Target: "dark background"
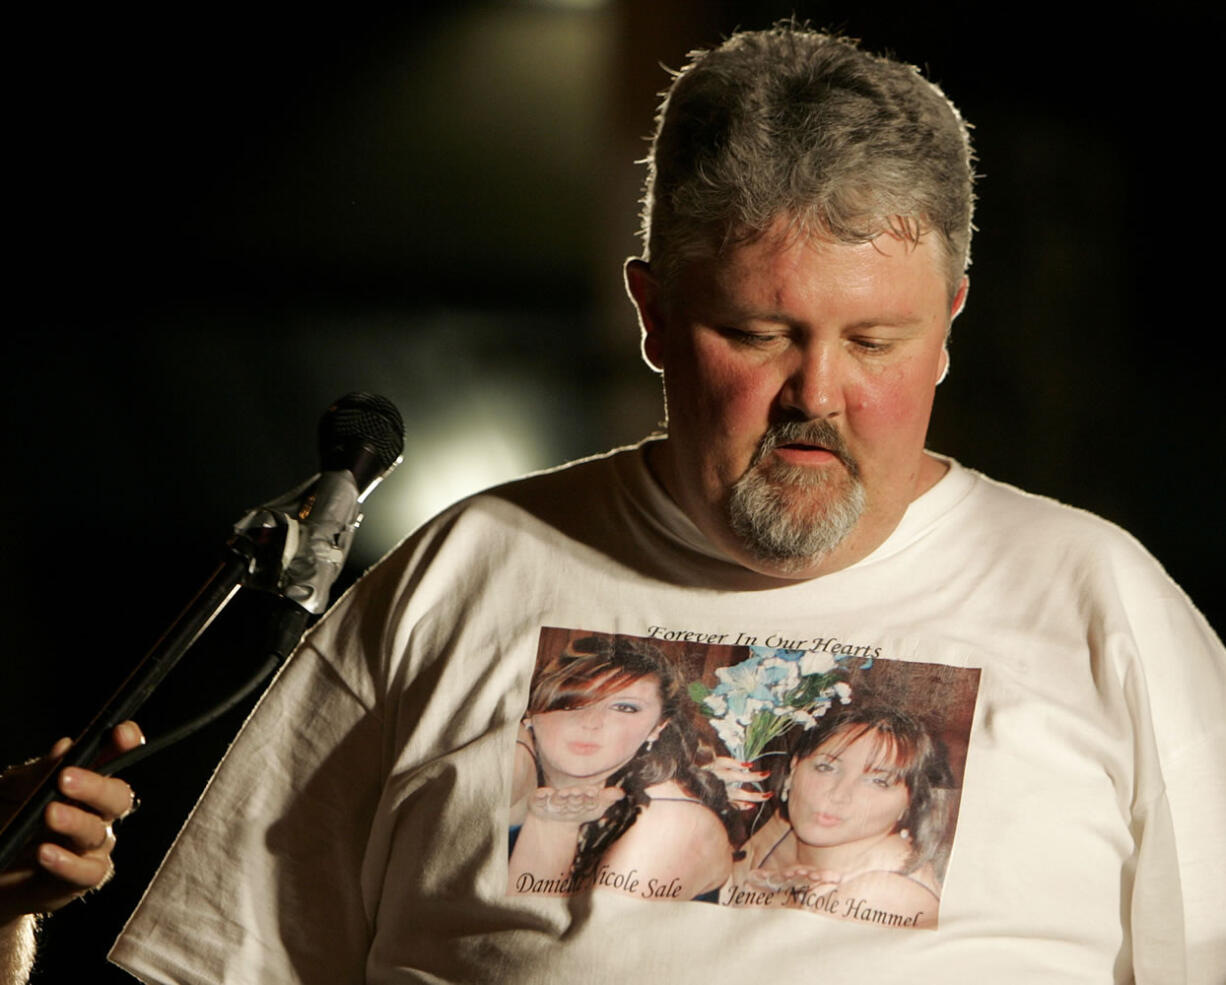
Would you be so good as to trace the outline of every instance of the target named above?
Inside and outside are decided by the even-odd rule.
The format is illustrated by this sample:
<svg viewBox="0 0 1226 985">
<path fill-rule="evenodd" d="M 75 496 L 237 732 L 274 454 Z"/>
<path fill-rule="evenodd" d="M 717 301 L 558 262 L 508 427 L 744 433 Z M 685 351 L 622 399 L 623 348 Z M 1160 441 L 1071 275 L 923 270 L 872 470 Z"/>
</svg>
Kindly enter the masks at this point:
<svg viewBox="0 0 1226 985">
<path fill-rule="evenodd" d="M 924 66 L 974 122 L 982 176 L 969 306 L 954 328 L 951 375 L 940 389 L 930 445 L 996 477 L 1101 513 L 1136 533 L 1220 629 L 1221 482 L 1219 103 L 1220 19 L 1184 2 L 1105 20 L 1068 6 L 1018 7 L 800 4 L 642 0 L 536 3 L 525 0 L 355 15 L 240 11 L 27 13 L 12 22 L 7 131 L 8 318 L 6 491 L 8 631 L 0 741 L 5 763 L 35 754 L 83 724 L 201 582 L 237 516 L 315 471 L 314 421 L 333 398 L 354 388 L 381 392 L 399 404 L 409 426 L 404 466 L 375 494 L 353 560 L 365 567 L 429 513 L 473 488 L 642 437 L 660 417 L 659 383 L 638 360 L 635 320 L 621 293 L 620 260 L 634 252 L 639 169 L 657 92 L 688 49 L 795 12 Z M 193 740 L 130 771 L 145 806 L 123 826 L 115 883 L 48 922 L 38 981 L 129 981 L 102 957 L 242 717 L 241 709 Z M 153 734 L 238 678 L 251 657 L 237 612 L 179 668 L 140 718 Z"/>
</svg>

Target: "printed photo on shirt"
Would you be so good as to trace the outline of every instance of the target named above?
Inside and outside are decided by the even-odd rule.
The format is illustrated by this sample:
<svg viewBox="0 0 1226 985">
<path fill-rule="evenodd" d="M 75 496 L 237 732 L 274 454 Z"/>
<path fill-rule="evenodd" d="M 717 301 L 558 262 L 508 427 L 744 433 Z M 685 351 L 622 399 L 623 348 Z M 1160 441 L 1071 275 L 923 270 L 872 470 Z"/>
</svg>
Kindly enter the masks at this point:
<svg viewBox="0 0 1226 985">
<path fill-rule="evenodd" d="M 820 639 L 806 649 L 702 644 L 568 629 L 543 628 L 528 701 L 514 749 L 508 893 L 558 896 L 600 889 L 649 900 L 700 901 L 732 907 L 787 907 L 838 919 L 902 928 L 936 927 L 942 885 L 953 841 L 962 773 L 978 681 L 978 670 L 881 658 L 876 647 L 832 647 Z"/>
</svg>

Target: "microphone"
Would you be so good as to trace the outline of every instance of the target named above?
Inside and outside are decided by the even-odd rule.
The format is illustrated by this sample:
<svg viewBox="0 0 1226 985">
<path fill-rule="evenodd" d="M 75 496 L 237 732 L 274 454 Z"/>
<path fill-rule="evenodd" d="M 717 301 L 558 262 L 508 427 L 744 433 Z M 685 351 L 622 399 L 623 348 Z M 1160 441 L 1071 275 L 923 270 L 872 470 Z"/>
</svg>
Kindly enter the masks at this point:
<svg viewBox="0 0 1226 985">
<path fill-rule="evenodd" d="M 363 500 L 385 474 L 401 461 L 404 441 L 404 425 L 396 406 L 389 400 L 381 396 L 362 392 L 351 392 L 335 401 L 323 415 L 318 426 L 318 444 L 322 471 L 345 470 L 351 472 Z"/>
<path fill-rule="evenodd" d="M 402 460 L 404 427 L 395 405 L 381 396 L 355 391 L 338 399 L 324 414 L 319 423 L 318 438 L 321 471 L 304 484 L 245 515 L 235 526 L 236 540 L 248 542 L 255 548 L 247 584 L 279 595 L 317 616 L 326 609 L 332 584 L 340 574 L 362 515 L 359 507 L 386 474 Z"/>
</svg>

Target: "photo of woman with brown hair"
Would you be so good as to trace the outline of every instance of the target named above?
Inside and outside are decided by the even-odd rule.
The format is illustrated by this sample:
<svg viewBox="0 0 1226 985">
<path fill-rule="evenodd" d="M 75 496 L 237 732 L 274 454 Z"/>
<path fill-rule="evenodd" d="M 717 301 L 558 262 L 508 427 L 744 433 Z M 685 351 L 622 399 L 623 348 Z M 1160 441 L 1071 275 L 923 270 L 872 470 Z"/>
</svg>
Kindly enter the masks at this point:
<svg viewBox="0 0 1226 985">
<path fill-rule="evenodd" d="M 509 893 L 570 894 L 593 884 L 650 899 L 689 899 L 716 893 L 731 872 L 732 848 L 728 830 L 735 812 L 724 783 L 705 767 L 715 759 L 715 750 L 696 731 L 682 673 L 659 647 L 646 640 L 629 636 L 591 635 L 570 642 L 561 653 L 536 668 L 518 742 L 510 819 L 512 828 Z"/>
<path fill-rule="evenodd" d="M 921 720 L 899 710 L 882 706 L 857 707 L 853 704 L 822 718 L 816 727 L 799 735 L 786 769 L 780 793 L 781 808 L 747 843 L 732 883 L 771 893 L 773 905 L 811 905 L 816 896 L 833 890 L 844 900 L 860 901 L 858 907 L 827 905 L 823 911 L 836 916 L 858 916 L 862 910 L 898 915 L 900 926 L 934 926 L 936 921 L 948 841 L 954 781 L 944 747 Z"/>
</svg>

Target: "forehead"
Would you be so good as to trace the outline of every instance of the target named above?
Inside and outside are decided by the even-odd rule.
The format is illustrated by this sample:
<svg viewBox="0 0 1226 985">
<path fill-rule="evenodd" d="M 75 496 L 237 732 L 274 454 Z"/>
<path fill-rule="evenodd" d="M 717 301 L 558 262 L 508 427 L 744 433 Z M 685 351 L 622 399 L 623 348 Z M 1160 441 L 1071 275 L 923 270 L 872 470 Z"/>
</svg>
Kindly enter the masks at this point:
<svg viewBox="0 0 1226 985">
<path fill-rule="evenodd" d="M 866 772 L 873 770 L 896 770 L 906 767 L 905 757 L 895 738 L 875 728 L 862 729 L 857 726 L 849 726 L 828 737 L 815 749 L 811 756 L 823 759 L 835 759 Z"/>
<path fill-rule="evenodd" d="M 631 699 L 648 703 L 660 704 L 660 677 L 654 673 L 646 674 L 628 682 L 619 684 L 615 683 L 619 673 L 614 671 L 591 682 L 589 686 L 585 689 L 588 703 L 621 699 Z"/>
<path fill-rule="evenodd" d="M 715 256 L 693 261 L 682 268 L 670 293 L 675 304 L 690 313 L 718 318 L 741 317 L 788 321 L 825 317 L 862 317 L 872 320 L 901 322 L 947 312 L 949 292 L 941 252 L 932 235 L 923 235 L 917 243 L 887 232 L 865 243 L 842 243 L 823 236 L 802 236 L 779 228 L 749 242 L 730 246 Z"/>
<path fill-rule="evenodd" d="M 632 698 L 642 701 L 658 703 L 660 699 L 659 695 L 660 685 L 659 678 L 653 674 L 641 678 L 619 689 L 609 692 L 607 698 Z"/>
</svg>

